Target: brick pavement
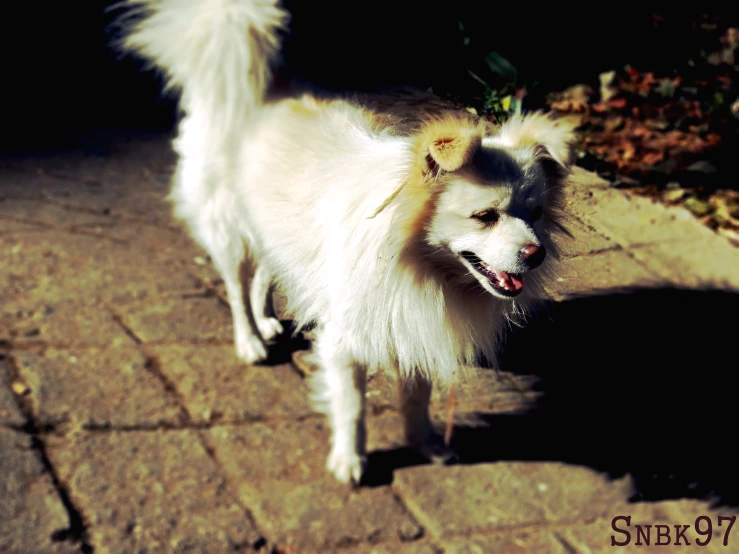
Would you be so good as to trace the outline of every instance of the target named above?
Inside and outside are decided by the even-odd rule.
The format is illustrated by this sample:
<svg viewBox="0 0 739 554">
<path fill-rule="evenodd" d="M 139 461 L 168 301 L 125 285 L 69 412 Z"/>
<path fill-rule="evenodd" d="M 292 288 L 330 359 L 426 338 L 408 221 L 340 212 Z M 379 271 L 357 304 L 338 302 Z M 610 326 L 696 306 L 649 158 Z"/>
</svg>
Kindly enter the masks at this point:
<svg viewBox="0 0 739 554">
<path fill-rule="evenodd" d="M 474 368 L 475 380 L 459 387 L 456 441 L 462 463 L 451 466 L 427 464 L 403 448 L 392 383 L 377 375 L 368 389 L 370 466 L 366 485 L 354 490 L 334 483 L 324 470 L 328 433 L 324 420 L 307 404 L 304 377 L 311 369 L 304 342 L 281 345 L 268 366 L 244 367 L 232 353 L 231 320 L 220 281 L 206 256 L 172 219 L 165 198 L 174 158 L 164 136 L 102 141 L 94 151 L 76 150 L 0 162 L 0 495 L 0 551 L 12 553 L 219 553 L 223 552 L 460 554 L 514 552 L 556 553 L 665 552 L 665 546 L 610 546 L 611 519 L 632 514 L 635 523 L 689 524 L 699 515 L 713 516 L 714 535 L 702 552 L 739 552 L 739 529 L 724 548 L 716 515 L 738 514 L 739 488 L 728 443 L 736 440 L 735 419 L 731 419 L 736 351 L 731 349 L 731 311 L 739 306 L 739 252 L 679 208 L 669 208 L 615 189 L 593 175 L 577 169 L 568 194 L 574 238 L 566 243 L 557 299 L 550 318 L 514 335 L 502 372 Z M 444 394 L 436 391 L 434 409 L 437 419 L 444 419 Z M 693 552 L 695 547 L 670 547 L 669 552 Z M 735 506 L 715 507 L 710 498 Z"/>
</svg>

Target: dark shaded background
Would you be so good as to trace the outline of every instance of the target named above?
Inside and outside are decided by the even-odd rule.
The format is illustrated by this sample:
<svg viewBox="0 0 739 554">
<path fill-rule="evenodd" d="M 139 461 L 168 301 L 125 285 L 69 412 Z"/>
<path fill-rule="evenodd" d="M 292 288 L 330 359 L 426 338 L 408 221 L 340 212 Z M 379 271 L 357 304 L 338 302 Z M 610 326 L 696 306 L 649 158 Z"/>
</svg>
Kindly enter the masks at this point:
<svg viewBox="0 0 739 554">
<path fill-rule="evenodd" d="M 651 67 L 669 65 L 691 47 L 695 49 L 696 23 L 704 17 L 697 7 L 662 9 L 658 29 L 652 6 L 603 6 L 595 13 L 554 3 L 529 6 L 518 3 L 495 3 L 466 0 L 439 3 L 405 0 L 359 3 L 330 0 L 285 0 L 294 18 L 284 51 L 288 70 L 331 90 L 364 89 L 386 85 L 411 85 L 472 96 L 480 90 L 465 72 L 495 48 L 519 69 L 524 77 L 540 81 L 539 90 L 553 91 L 584 81 L 597 82 L 597 74 L 637 60 Z M 0 39 L 2 46 L 2 148 L 35 148 L 67 142 L 99 128 L 169 128 L 174 121 L 176 112 L 172 100 L 160 96 L 161 81 L 151 72 L 141 74 L 141 63 L 131 59 L 121 59 L 107 47 L 114 36 L 112 25 L 121 11 L 105 11 L 111 0 L 19 3 L 5 8 Z M 474 39 L 465 49 L 457 21 L 465 22 L 466 34 Z M 711 16 L 732 13 L 732 8 L 711 8 Z M 533 108 L 538 100 L 534 94 L 527 103 Z"/>
<path fill-rule="evenodd" d="M 509 335 L 499 361 L 503 370 L 539 378 L 535 389 L 543 393 L 534 409 L 518 414 L 477 414 L 483 426 L 455 427 L 452 441 L 458 458 L 453 463 L 474 464 L 502 461 L 556 461 L 593 468 L 615 479 L 629 473 L 633 480 L 632 502 L 652 502 L 684 498 L 705 499 L 713 506 L 739 506 L 736 447 L 736 395 L 739 385 L 731 328 L 722 322 L 739 308 L 739 294 L 714 290 L 686 290 L 666 288 L 611 292 L 596 296 L 572 299 L 550 306 L 549 312 Z M 391 483 L 395 469 L 429 463 L 405 447 L 370 453 L 366 484 L 372 486 Z"/>
</svg>

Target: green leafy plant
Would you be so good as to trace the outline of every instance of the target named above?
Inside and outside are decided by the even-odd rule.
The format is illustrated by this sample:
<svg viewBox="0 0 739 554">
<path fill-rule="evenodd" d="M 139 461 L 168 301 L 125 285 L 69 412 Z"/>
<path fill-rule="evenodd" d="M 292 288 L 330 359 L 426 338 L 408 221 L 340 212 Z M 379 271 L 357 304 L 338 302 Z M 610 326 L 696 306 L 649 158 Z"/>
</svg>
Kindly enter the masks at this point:
<svg viewBox="0 0 739 554">
<path fill-rule="evenodd" d="M 479 106 L 472 106 L 484 113 L 492 115 L 502 123 L 513 114 L 520 113 L 523 99 L 526 93 L 526 87 L 521 84 L 519 72 L 515 66 L 499 52 L 495 51 L 489 52 L 480 60 L 473 37 L 467 36 L 463 21 L 458 22 L 459 29 L 463 36 L 463 44 L 469 52 L 467 56 L 468 62 L 467 74 L 481 89 L 478 99 Z"/>
</svg>

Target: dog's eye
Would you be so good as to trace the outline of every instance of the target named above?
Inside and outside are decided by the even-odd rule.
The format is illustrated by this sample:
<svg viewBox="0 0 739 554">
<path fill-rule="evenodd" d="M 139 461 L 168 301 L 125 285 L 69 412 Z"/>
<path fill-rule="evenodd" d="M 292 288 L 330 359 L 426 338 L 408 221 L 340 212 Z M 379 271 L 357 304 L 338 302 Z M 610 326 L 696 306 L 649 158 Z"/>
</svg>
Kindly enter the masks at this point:
<svg viewBox="0 0 739 554">
<path fill-rule="evenodd" d="M 537 221 L 541 218 L 543 211 L 542 207 L 538 206 L 531 211 L 530 218 L 532 222 L 536 222 Z"/>
<path fill-rule="evenodd" d="M 499 219 L 499 215 L 497 211 L 492 209 L 486 211 L 478 213 L 473 215 L 472 218 L 477 220 L 487 225 L 491 225 L 496 223 Z"/>
</svg>

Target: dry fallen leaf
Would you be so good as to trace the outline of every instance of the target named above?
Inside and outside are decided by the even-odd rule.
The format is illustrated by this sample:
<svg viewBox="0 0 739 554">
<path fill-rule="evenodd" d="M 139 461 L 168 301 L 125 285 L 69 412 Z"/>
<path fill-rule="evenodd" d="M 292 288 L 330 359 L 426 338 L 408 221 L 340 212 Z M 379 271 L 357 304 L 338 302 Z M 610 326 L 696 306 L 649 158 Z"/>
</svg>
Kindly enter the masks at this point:
<svg viewBox="0 0 739 554">
<path fill-rule="evenodd" d="M 13 393 L 19 396 L 23 396 L 30 393 L 30 388 L 22 382 L 18 381 L 14 381 L 11 385 L 11 389 Z"/>
</svg>

